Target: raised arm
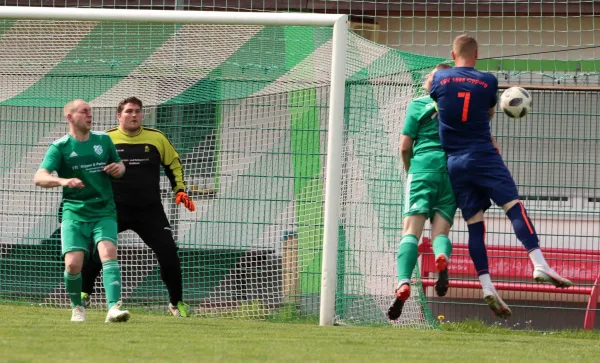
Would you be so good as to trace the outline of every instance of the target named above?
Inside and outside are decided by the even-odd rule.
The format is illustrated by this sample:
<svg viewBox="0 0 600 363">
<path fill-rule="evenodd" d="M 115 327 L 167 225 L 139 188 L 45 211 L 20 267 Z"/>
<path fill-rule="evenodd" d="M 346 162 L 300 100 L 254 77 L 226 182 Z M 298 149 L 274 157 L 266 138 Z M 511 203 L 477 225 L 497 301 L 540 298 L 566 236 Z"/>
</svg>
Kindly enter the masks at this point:
<svg viewBox="0 0 600 363">
<path fill-rule="evenodd" d="M 58 177 L 52 175 L 48 170 L 41 168 L 36 173 L 34 176 L 34 185 L 44 188 L 66 187 L 71 188 L 83 188 L 84 186 L 80 179 L 74 178 L 70 179 L 66 179 Z"/>
<path fill-rule="evenodd" d="M 64 183 L 62 178 L 57 177 L 52 175 L 48 170 L 44 169 L 39 169 L 34 176 L 34 185 L 44 188 L 51 188 L 63 186 Z"/>
<path fill-rule="evenodd" d="M 34 185 L 45 188 L 65 187 L 74 188 L 83 188 L 84 186 L 81 180 L 75 178 L 71 179 L 66 179 L 54 176 L 50 173 L 59 169 L 62 161 L 62 157 L 58 149 L 53 145 L 51 145 L 48 150 L 44 158 L 40 167 L 34 176 Z"/>
</svg>

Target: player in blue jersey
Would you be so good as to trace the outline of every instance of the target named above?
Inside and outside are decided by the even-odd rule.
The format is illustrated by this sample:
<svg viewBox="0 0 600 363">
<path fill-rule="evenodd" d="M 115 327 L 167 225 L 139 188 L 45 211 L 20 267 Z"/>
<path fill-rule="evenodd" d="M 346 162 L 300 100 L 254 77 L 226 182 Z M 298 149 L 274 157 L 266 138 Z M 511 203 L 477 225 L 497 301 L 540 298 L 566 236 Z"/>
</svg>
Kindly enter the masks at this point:
<svg viewBox="0 0 600 363">
<path fill-rule="evenodd" d="M 469 239 L 468 243 L 470 255 L 476 268 L 482 285 L 484 300 L 498 316 L 505 317 L 510 316 L 510 311 L 498 294 L 491 281 L 488 269 L 488 260 L 485 245 L 485 234 L 484 213 L 491 205 L 490 199 L 503 208 L 513 227 L 516 236 L 525 247 L 534 266 L 534 279 L 538 282 L 549 283 L 562 288 L 569 287 L 573 284 L 549 267 L 540 249 L 538 236 L 524 206 L 520 200 L 516 185 L 499 152 L 497 144 L 490 131 L 490 122 L 493 117 L 497 99 L 498 86 L 497 80 L 492 74 L 480 72 L 475 69 L 478 53 L 478 46 L 475 39 L 466 35 L 461 35 L 454 40 L 452 50 L 455 68 L 437 71 L 434 76 L 430 96 L 437 102 L 441 145 L 448 155 L 448 171 L 457 202 L 468 225 Z"/>
</svg>

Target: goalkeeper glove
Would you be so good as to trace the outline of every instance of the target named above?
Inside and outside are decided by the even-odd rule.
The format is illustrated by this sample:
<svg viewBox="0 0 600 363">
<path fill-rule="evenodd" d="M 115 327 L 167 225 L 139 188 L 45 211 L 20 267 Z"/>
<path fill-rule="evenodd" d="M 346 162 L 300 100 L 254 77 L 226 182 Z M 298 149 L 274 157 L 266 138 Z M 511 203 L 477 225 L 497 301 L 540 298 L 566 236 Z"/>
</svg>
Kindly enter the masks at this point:
<svg viewBox="0 0 600 363">
<path fill-rule="evenodd" d="M 176 196 L 175 203 L 178 205 L 182 203 L 183 203 L 186 208 L 190 211 L 195 211 L 195 205 L 186 192 L 182 191 L 176 192 Z"/>
</svg>

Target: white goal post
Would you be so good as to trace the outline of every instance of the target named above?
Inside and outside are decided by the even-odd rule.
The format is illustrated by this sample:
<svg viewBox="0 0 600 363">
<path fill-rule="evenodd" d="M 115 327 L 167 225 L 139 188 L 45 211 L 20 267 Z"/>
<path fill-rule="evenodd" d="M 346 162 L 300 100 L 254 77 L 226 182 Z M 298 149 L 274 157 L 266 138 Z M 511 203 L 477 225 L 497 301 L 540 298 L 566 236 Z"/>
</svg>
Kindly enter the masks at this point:
<svg viewBox="0 0 600 363">
<path fill-rule="evenodd" d="M 324 232 L 320 302 L 320 326 L 333 325 L 335 309 L 336 273 L 338 241 L 338 224 L 340 208 L 342 157 L 342 147 L 346 59 L 348 32 L 348 16 L 337 14 L 312 14 L 221 12 L 150 10 L 70 8 L 8 7 L 0 7 L 0 19 L 29 20 L 92 21 L 116 21 L 146 23 L 187 24 L 254 25 L 289 26 L 310 26 L 333 27 L 331 72 L 329 104 L 325 191 L 324 206 Z"/>
</svg>

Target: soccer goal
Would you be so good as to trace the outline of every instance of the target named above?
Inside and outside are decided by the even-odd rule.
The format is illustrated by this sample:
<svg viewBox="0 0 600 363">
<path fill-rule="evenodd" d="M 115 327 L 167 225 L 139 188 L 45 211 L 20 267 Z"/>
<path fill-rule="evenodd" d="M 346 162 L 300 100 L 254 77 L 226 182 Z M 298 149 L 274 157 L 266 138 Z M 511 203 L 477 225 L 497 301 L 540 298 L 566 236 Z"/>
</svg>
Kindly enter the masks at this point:
<svg viewBox="0 0 600 363">
<path fill-rule="evenodd" d="M 395 285 L 396 250 L 402 233 L 403 174 L 398 141 L 408 101 L 419 95 L 422 78 L 440 59 L 413 56 L 368 41 L 349 32 L 345 15 L 53 8 L 44 9 L 3 7 L 0 11 L 0 151 L 2 155 L 0 242 L 0 299 L 33 302 L 53 306 L 68 306 L 62 281 L 59 220 L 60 191 L 36 190 L 31 181 L 49 143 L 68 131 L 61 114 L 64 103 L 79 97 L 89 102 L 93 109 L 95 131 L 115 127 L 117 102 L 132 95 L 144 101 L 144 124 L 164 131 L 179 152 L 184 168 L 185 180 L 198 209 L 192 213 L 174 204 L 167 177 L 162 177 L 163 199 L 179 247 L 183 266 L 184 298 L 196 315 L 283 319 L 319 319 L 320 324 L 388 324 L 385 314 Z M 125 231 L 119 238 L 119 256 L 122 266 L 125 304 L 162 311 L 168 301 L 155 256 L 134 233 Z M 412 296 L 398 325 L 428 328 L 434 325 L 417 272 Z M 93 295 L 93 306 L 103 308 L 100 291 Z"/>
</svg>

